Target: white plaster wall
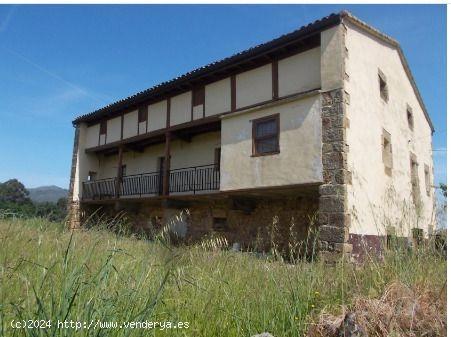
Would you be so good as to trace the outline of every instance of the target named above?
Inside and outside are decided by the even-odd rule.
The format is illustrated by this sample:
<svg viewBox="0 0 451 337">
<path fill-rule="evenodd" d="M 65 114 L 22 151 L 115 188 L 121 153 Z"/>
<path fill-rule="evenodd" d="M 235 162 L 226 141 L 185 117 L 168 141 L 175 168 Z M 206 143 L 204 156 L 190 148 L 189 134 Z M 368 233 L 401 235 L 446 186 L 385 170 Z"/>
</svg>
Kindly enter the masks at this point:
<svg viewBox="0 0 451 337">
<path fill-rule="evenodd" d="M 99 145 L 99 140 L 100 124 L 96 124 L 89 127 L 87 127 L 86 134 L 86 146 L 87 148 L 94 147 Z"/>
<path fill-rule="evenodd" d="M 320 99 L 318 94 L 310 97 L 274 106 L 268 108 L 225 117 L 222 121 L 221 147 L 221 191 L 311 183 L 322 182 Z M 280 153 L 275 155 L 252 157 L 252 120 L 258 118 L 274 114 L 280 113 Z"/>
<path fill-rule="evenodd" d="M 320 47 L 318 47 L 292 56 L 281 60 L 278 63 L 279 96 L 282 97 L 292 94 L 320 88 L 321 86 L 321 77 L 320 64 L 321 62 Z"/>
<path fill-rule="evenodd" d="M 385 235 L 387 225 L 396 226 L 399 235 L 408 236 L 418 220 L 418 224 L 427 234 L 433 208 L 433 188 L 431 192 L 431 196 L 427 196 L 424 175 L 424 163 L 432 167 L 431 131 L 412 87 L 402 65 L 396 49 L 385 44 L 350 24 L 349 23 L 346 38 L 346 45 L 349 51 L 349 58 L 346 64 L 346 71 L 349 75 L 349 81 L 345 81 L 345 90 L 351 95 L 347 113 L 351 124 L 347 134 L 347 141 L 349 145 L 348 163 L 352 174 L 352 184 L 349 188 L 348 200 L 352 215 L 350 232 L 360 234 Z M 418 173 L 423 208 L 418 219 L 415 214 L 411 197 L 410 152 L 415 153 L 419 164 Z M 391 135 L 393 154 L 393 168 L 391 177 L 385 174 L 382 158 L 381 140 L 382 128 L 386 129 Z M 378 76 L 378 67 L 387 76 L 389 99 L 388 104 L 380 98 Z M 406 103 L 412 107 L 415 127 L 413 132 L 409 130 L 406 113 Z"/>
<path fill-rule="evenodd" d="M 139 134 L 145 134 L 147 131 L 147 122 L 145 121 L 138 123 L 138 128 Z"/>
<path fill-rule="evenodd" d="M 166 127 L 167 107 L 167 100 L 163 100 L 163 101 L 153 104 L 149 105 L 148 132 L 153 131 L 164 128 Z"/>
<path fill-rule="evenodd" d="M 124 115 L 123 137 L 124 139 L 127 138 L 132 137 L 137 135 L 138 114 L 138 110 L 134 110 L 134 111 L 128 113 Z"/>
<path fill-rule="evenodd" d="M 195 120 L 203 118 L 203 115 L 204 105 L 202 104 L 193 107 L 193 119 Z"/>
<path fill-rule="evenodd" d="M 191 96 L 192 92 L 190 91 L 171 98 L 170 113 L 170 124 L 171 126 L 191 121 L 191 108 L 192 100 Z"/>
<path fill-rule="evenodd" d="M 107 136 L 106 143 L 109 143 L 120 140 L 121 132 L 121 118 L 120 116 L 108 120 L 107 123 Z"/>
<path fill-rule="evenodd" d="M 344 50 L 345 46 L 344 39 L 344 29 L 342 25 L 338 25 L 322 32 L 321 33 L 321 89 L 325 91 L 331 90 L 343 87 L 344 65 Z"/>
<path fill-rule="evenodd" d="M 171 142 L 171 169 L 214 164 L 214 149 L 221 146 L 221 136 L 220 132 L 211 132 L 198 135 L 192 138 L 191 142 L 188 142 L 180 140 L 175 140 Z"/>
<path fill-rule="evenodd" d="M 106 143 L 106 134 L 101 134 L 99 137 L 99 145 L 105 145 Z"/>
<path fill-rule="evenodd" d="M 272 99 L 272 64 L 267 64 L 267 65 L 241 73 L 236 76 L 236 107 L 241 108 Z"/>
<path fill-rule="evenodd" d="M 176 138 L 171 143 L 171 169 L 175 169 L 196 166 L 214 164 L 214 151 L 216 147 L 220 147 L 221 139 L 220 132 L 210 132 L 193 137 L 190 143 Z M 127 175 L 156 172 L 158 171 L 158 158 L 164 156 L 164 144 L 158 144 L 147 147 L 143 152 L 138 152 L 128 151 L 123 153 L 122 163 L 127 166 L 126 171 Z M 99 163 L 100 167 L 97 167 L 98 179 L 102 179 L 116 177 L 117 171 L 118 155 L 107 156 L 99 155 Z"/>
<path fill-rule="evenodd" d="M 148 147 L 142 152 L 128 152 L 124 153 L 123 164 L 127 165 L 127 175 L 132 175 L 144 173 L 150 173 L 158 171 L 158 157 L 164 156 L 164 144 L 157 144 L 152 146 Z"/>
<path fill-rule="evenodd" d="M 225 112 L 229 112 L 231 109 L 231 80 L 229 76 L 228 78 L 215 82 L 205 86 L 205 117 L 210 116 L 218 114 Z"/>
</svg>

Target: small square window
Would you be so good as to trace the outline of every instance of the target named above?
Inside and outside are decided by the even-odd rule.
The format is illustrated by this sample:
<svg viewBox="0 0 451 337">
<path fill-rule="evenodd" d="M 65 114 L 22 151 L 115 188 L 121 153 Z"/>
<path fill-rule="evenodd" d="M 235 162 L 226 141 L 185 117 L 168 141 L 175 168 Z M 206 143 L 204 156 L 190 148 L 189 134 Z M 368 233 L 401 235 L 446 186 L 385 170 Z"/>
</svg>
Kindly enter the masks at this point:
<svg viewBox="0 0 451 337">
<path fill-rule="evenodd" d="M 412 231 L 412 236 L 414 244 L 417 245 L 417 246 L 422 244 L 424 238 L 424 234 L 423 229 L 419 228 L 413 228 Z"/>
<path fill-rule="evenodd" d="M 213 220 L 213 230 L 216 232 L 225 232 L 228 230 L 227 219 L 222 217 L 214 217 Z"/>
<path fill-rule="evenodd" d="M 383 72 L 379 70 L 378 74 L 379 82 L 380 97 L 386 102 L 388 102 L 389 97 L 387 81 L 386 77 L 383 73 Z"/>
<path fill-rule="evenodd" d="M 391 175 L 393 166 L 393 155 L 392 150 L 391 135 L 384 128 L 382 131 L 382 158 L 385 168 L 385 170 L 386 174 Z"/>
<path fill-rule="evenodd" d="M 429 167 L 428 165 L 425 165 L 424 168 L 425 184 L 427 197 L 428 196 L 430 196 L 431 188 L 430 174 Z"/>
<path fill-rule="evenodd" d="M 275 115 L 257 119 L 252 121 L 253 125 L 253 156 L 257 156 L 274 154 L 279 153 L 279 114 Z"/>
<path fill-rule="evenodd" d="M 407 109 L 406 113 L 407 115 L 407 119 L 408 125 L 410 130 L 413 131 L 414 127 L 414 122 L 412 108 L 408 105 L 407 104 Z"/>
<path fill-rule="evenodd" d="M 97 173 L 98 172 L 93 171 L 89 171 L 88 177 L 88 181 L 94 181 L 96 179 Z"/>
</svg>

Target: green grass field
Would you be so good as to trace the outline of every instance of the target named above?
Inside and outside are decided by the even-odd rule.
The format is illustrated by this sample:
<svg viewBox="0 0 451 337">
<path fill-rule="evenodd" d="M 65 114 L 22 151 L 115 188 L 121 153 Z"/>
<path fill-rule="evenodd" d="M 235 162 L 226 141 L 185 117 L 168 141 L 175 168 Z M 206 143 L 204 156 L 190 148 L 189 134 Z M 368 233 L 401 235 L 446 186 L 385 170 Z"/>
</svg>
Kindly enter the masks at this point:
<svg viewBox="0 0 451 337">
<path fill-rule="evenodd" d="M 251 253 L 236 253 L 218 249 L 207 249 L 203 246 L 171 247 L 162 242 L 153 242 L 128 236 L 120 236 L 105 230 L 86 230 L 72 233 L 55 224 L 38 219 L 25 220 L 0 220 L 0 335 L 5 336 L 248 336 L 267 331 L 276 336 L 304 336 L 312 326 L 326 317 L 344 312 L 343 306 L 356 309 L 363 301 L 382 298 L 391 284 L 401 284 L 424 300 L 425 295 L 434 307 L 417 317 L 414 309 L 407 328 L 398 323 L 389 328 L 391 336 L 415 336 L 417 329 L 429 330 L 429 336 L 439 336 L 444 330 L 446 295 L 446 262 L 441 256 L 426 249 L 414 253 L 406 251 L 388 253 L 383 261 L 369 260 L 363 265 L 340 264 L 330 267 L 318 262 L 285 263 L 276 259 L 263 258 Z M 159 326 L 153 329 L 93 327 L 98 322 L 144 322 L 176 322 L 180 327 L 163 329 Z M 87 323 L 78 329 L 58 327 L 58 321 Z M 439 315 L 440 322 L 428 323 L 426 314 Z M 18 328 L 20 324 L 41 326 L 43 328 Z"/>
</svg>

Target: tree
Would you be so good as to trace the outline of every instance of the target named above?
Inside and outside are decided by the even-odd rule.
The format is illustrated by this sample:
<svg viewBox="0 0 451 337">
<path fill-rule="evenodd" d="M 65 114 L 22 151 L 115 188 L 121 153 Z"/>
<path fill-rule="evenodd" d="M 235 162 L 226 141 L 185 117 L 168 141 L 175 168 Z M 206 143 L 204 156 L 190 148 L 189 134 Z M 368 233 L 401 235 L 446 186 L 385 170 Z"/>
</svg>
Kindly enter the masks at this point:
<svg viewBox="0 0 451 337">
<path fill-rule="evenodd" d="M 440 189 L 445 198 L 447 198 L 447 184 L 441 183 L 440 182 L 439 187 Z"/>
<path fill-rule="evenodd" d="M 11 179 L 3 183 L 0 183 L 0 202 L 14 203 L 22 205 L 25 204 L 30 204 L 32 203 L 29 197 L 28 198 L 29 192 L 22 183 L 16 179 Z"/>
</svg>

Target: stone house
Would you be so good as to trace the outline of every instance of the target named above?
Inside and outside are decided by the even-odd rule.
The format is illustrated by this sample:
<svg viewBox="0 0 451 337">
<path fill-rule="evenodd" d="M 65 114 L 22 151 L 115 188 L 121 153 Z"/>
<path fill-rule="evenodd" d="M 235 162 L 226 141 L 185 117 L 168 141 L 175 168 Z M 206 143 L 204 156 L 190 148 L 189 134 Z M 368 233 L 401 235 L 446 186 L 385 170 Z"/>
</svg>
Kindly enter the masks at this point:
<svg viewBox="0 0 451 337">
<path fill-rule="evenodd" d="M 123 210 L 135 225 L 145 229 L 171 219 L 182 210 L 189 210 L 172 229 L 183 239 L 193 241 L 217 232 L 246 249 L 262 238 L 265 246 L 276 237 L 283 246 L 293 234 L 296 239 L 306 238 L 309 228 L 316 228 L 323 256 L 360 254 L 364 248 L 379 251 L 394 235 L 414 239 L 431 232 L 434 228 L 432 140 L 433 126 L 399 43 L 346 12 L 341 12 L 321 19 L 283 36 L 195 70 L 75 119 L 75 135 L 70 185 L 70 205 L 71 227 L 79 227 L 90 213 L 98 209 L 111 214 Z"/>
</svg>

